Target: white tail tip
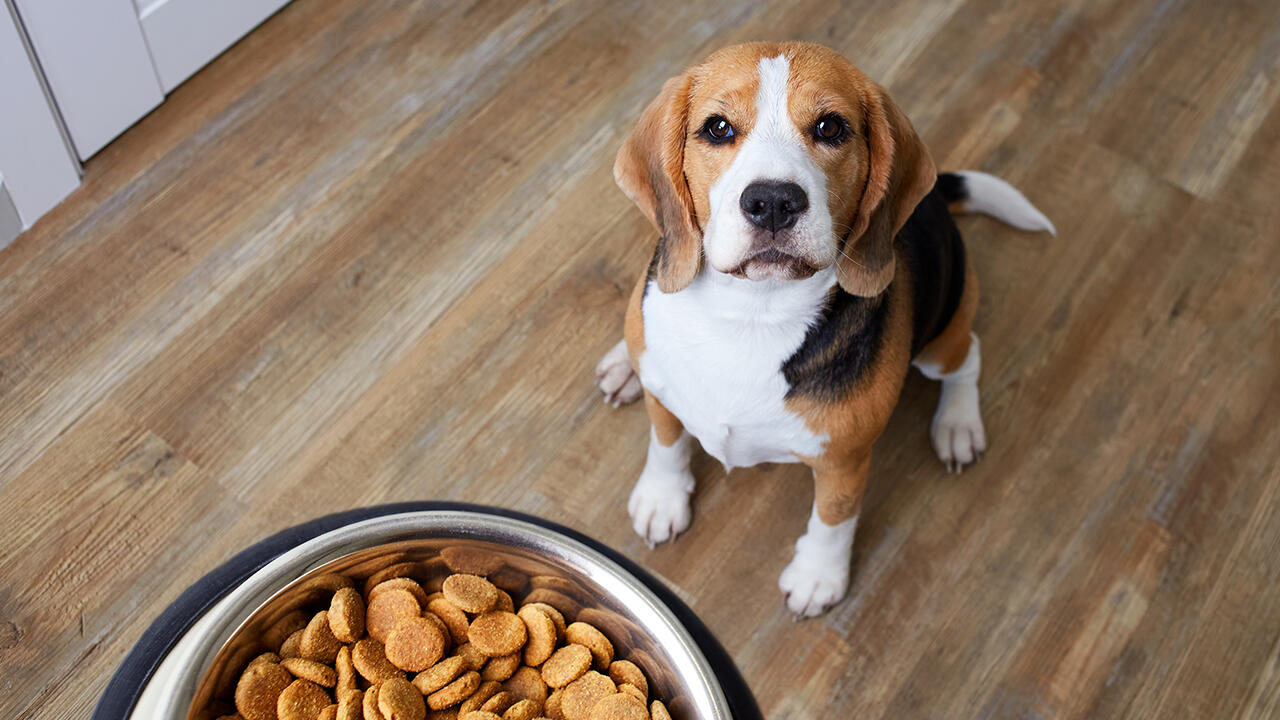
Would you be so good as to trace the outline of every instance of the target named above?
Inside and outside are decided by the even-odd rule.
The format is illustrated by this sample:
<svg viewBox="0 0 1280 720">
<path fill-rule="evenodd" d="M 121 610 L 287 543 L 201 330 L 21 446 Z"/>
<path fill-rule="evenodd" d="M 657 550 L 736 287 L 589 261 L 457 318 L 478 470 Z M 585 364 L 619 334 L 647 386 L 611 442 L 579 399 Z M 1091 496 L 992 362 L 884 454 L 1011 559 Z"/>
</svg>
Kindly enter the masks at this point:
<svg viewBox="0 0 1280 720">
<path fill-rule="evenodd" d="M 968 198 L 961 203 L 962 212 L 980 213 L 988 215 L 1020 229 L 1030 231 L 1045 231 L 1056 238 L 1056 230 L 1052 222 L 1019 191 L 1007 182 L 993 175 L 978 171 L 967 170 L 953 172 L 964 179 Z"/>
</svg>

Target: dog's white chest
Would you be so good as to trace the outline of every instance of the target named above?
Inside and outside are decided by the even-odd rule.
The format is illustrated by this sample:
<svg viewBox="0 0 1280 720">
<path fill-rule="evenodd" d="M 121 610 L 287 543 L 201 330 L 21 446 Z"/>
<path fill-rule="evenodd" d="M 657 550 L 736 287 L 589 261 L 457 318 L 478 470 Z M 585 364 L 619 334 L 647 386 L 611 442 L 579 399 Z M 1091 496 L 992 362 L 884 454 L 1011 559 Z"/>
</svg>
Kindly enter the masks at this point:
<svg viewBox="0 0 1280 720">
<path fill-rule="evenodd" d="M 705 271 L 687 289 L 667 295 L 651 285 L 643 302 L 645 349 L 640 358 L 638 371 L 642 384 L 670 410 L 709 453 L 728 467 L 749 466 L 764 462 L 798 462 L 800 456 L 819 456 L 828 437 L 812 432 L 801 418 L 784 406 L 788 387 L 781 365 L 798 350 L 835 277 L 823 272 L 805 280 L 772 287 Z"/>
</svg>

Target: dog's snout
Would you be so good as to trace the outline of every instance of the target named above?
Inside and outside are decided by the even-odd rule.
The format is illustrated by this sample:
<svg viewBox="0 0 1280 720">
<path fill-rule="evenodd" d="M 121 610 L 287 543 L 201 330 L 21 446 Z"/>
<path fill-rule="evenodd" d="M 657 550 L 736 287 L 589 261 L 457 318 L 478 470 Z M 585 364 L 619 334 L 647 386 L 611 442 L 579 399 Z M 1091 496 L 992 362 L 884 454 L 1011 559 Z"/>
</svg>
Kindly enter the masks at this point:
<svg viewBox="0 0 1280 720">
<path fill-rule="evenodd" d="M 797 183 L 790 182 L 758 181 L 752 183 L 745 188 L 740 197 L 740 207 L 747 219 L 755 226 L 774 232 L 793 226 L 799 217 L 809 206 L 807 194 Z"/>
</svg>

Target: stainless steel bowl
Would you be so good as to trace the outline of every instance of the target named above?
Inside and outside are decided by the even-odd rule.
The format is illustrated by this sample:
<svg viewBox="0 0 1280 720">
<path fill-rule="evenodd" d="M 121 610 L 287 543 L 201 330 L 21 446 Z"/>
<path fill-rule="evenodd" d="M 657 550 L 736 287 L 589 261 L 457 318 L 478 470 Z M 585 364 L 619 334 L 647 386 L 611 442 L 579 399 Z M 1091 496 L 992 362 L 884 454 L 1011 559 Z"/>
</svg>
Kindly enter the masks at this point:
<svg viewBox="0 0 1280 720">
<path fill-rule="evenodd" d="M 556 532 L 521 520 L 469 511 L 428 511 L 386 515 L 344 526 L 303 543 L 276 558 L 230 592 L 192 627 L 169 654 L 140 698 L 130 717 L 199 720 L 212 716 L 246 662 L 263 649 L 258 643 L 263 631 L 283 615 L 299 608 L 320 609 L 332 588 L 326 581 L 338 573 L 358 580 L 412 566 L 415 574 L 501 568 L 507 583 L 524 583 L 523 593 L 536 592 L 570 606 L 570 610 L 601 628 L 614 642 L 618 656 L 638 663 L 649 677 L 653 695 L 664 700 L 678 720 L 729 720 L 732 716 L 724 693 L 699 645 L 668 607 L 636 577 L 592 548 Z"/>
</svg>

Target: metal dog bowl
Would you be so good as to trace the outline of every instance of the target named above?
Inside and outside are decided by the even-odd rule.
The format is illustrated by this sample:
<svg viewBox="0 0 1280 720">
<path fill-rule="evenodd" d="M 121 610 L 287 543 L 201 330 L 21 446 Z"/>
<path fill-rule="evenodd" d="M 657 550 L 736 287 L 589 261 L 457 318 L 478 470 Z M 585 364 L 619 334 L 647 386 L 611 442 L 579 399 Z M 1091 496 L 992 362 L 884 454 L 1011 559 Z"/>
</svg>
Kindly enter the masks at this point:
<svg viewBox="0 0 1280 720">
<path fill-rule="evenodd" d="M 246 662 L 262 650 L 257 641 L 264 629 L 286 613 L 301 608 L 318 610 L 327 600 L 325 577 L 340 573 L 360 581 L 392 566 L 413 567 L 419 576 L 456 570 L 501 569 L 507 581 L 554 596 L 577 616 L 598 626 L 614 641 L 618 657 L 632 660 L 648 674 L 654 697 L 662 698 L 677 720 L 742 720 L 762 717 L 730 658 L 696 617 L 666 587 L 619 554 L 567 528 L 511 511 L 452 503 L 407 503 L 340 513 L 285 531 L 247 550 L 193 586 L 151 626 L 113 678 L 94 713 L 94 719 L 208 720 L 226 711 L 225 699 Z"/>
</svg>

